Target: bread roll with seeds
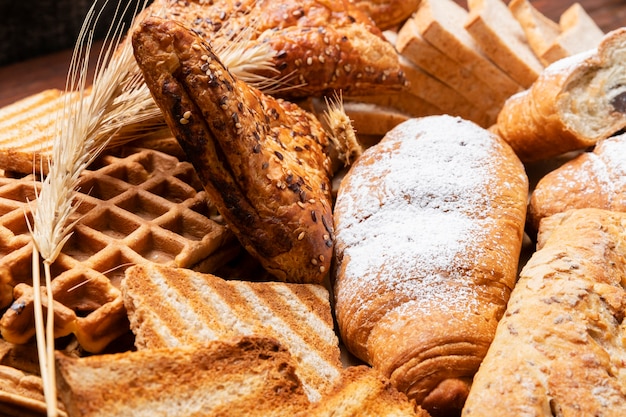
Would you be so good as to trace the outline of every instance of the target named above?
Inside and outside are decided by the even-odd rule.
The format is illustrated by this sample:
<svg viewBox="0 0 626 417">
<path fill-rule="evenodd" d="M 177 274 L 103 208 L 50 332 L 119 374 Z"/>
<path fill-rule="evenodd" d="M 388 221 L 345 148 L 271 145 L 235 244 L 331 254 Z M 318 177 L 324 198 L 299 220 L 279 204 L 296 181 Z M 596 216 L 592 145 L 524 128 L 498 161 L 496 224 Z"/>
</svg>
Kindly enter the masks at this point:
<svg viewBox="0 0 626 417">
<path fill-rule="evenodd" d="M 235 2 L 230 0 L 196 1 L 156 0 L 150 8 L 150 12 L 166 19 L 178 21 L 191 29 L 212 45 L 216 51 L 226 49 L 216 45 L 226 45 L 244 58 L 246 71 L 269 80 L 264 86 L 285 98 L 305 98 L 311 96 L 333 95 L 336 90 L 341 90 L 345 94 L 380 94 L 399 91 L 405 88 L 406 81 L 399 63 L 398 55 L 392 44 L 386 41 L 381 31 L 367 14 L 350 1 L 318 0 L 243 0 Z M 413 3 L 402 1 L 397 0 L 393 3 Z"/>
<path fill-rule="evenodd" d="M 208 45 L 193 32 L 178 23 L 157 18 L 150 18 L 143 21 L 133 35 L 133 44 L 138 64 L 158 106 L 162 109 L 167 123 L 196 169 L 211 199 L 246 249 L 260 260 L 265 268 L 281 280 L 290 282 L 321 283 L 329 270 L 333 244 L 333 224 L 331 208 L 331 164 L 327 151 L 329 139 L 318 119 L 294 104 L 268 96 L 238 80 L 224 67 Z"/>
<path fill-rule="evenodd" d="M 557 61 L 546 68 L 530 88 L 509 98 L 498 115 L 496 128 L 499 133 L 513 148 L 522 161 L 531 162 L 551 158 L 570 151 L 585 149 L 616 133 L 626 126 L 626 66 L 622 65 L 626 57 L 626 28 L 620 28 L 606 35 L 597 48 Z"/>
<path fill-rule="evenodd" d="M 390 131 L 381 142 L 365 151 L 344 178 L 338 191 L 334 213 L 336 236 L 336 269 L 334 289 L 338 326 L 344 343 L 353 354 L 382 371 L 396 387 L 430 412 L 459 411 L 466 397 L 471 380 L 490 344 L 515 282 L 525 220 L 528 182 L 523 166 L 508 145 L 497 136 L 471 122 L 449 116 L 430 116 L 405 122 Z"/>
</svg>

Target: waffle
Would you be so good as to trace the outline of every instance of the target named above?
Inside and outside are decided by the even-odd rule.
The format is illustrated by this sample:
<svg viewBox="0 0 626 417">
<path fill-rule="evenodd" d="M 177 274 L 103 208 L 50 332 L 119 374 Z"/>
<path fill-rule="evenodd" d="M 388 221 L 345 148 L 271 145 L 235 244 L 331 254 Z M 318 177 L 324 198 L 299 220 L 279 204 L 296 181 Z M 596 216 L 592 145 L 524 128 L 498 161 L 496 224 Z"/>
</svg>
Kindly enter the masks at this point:
<svg viewBox="0 0 626 417">
<path fill-rule="evenodd" d="M 214 271 L 236 256 L 240 247 L 233 234 L 219 219 L 191 165 L 170 155 L 145 148 L 107 153 L 82 174 L 77 212 L 78 221 L 70 238 L 51 268 L 55 316 L 55 338 L 73 334 L 86 352 L 100 352 L 111 342 L 130 330 L 119 286 L 127 266 L 148 262 L 192 269 L 202 272 Z M 38 184 L 32 175 L 17 179 L 0 177 L 0 291 L 3 313 L 0 323 L 3 338 L 13 344 L 27 343 L 34 335 L 32 271 L 32 242 L 25 218 L 31 214 L 27 201 L 35 198 L 33 184 Z"/>
</svg>

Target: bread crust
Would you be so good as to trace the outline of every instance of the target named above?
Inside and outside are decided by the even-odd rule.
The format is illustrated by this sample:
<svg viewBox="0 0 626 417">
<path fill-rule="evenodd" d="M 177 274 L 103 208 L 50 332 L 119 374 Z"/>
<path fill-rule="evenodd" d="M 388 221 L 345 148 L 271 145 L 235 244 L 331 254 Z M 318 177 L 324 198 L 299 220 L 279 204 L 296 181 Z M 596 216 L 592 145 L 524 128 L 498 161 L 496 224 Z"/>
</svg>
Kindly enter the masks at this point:
<svg viewBox="0 0 626 417">
<path fill-rule="evenodd" d="M 486 352 L 515 280 L 524 227 L 528 182 L 522 165 L 509 146 L 496 136 L 470 122 L 448 116 L 432 116 L 407 121 L 388 133 L 382 141 L 365 152 L 345 176 L 339 189 L 335 206 L 336 254 L 337 265 L 334 288 L 338 326 L 345 344 L 353 354 L 377 368 L 390 378 L 396 387 L 421 404 L 430 396 L 429 410 L 449 405 L 436 401 L 461 396 L 462 403 L 472 376 Z"/>
<path fill-rule="evenodd" d="M 376 24 L 381 30 L 385 30 L 393 28 L 402 23 L 412 15 L 418 7 L 422 0 L 351 0 L 355 5 L 366 13 Z"/>
<path fill-rule="evenodd" d="M 468 0 L 469 12 L 465 27 L 478 44 L 483 52 L 512 78 L 524 88 L 528 88 L 536 79 L 544 67 L 535 54 L 528 43 L 524 31 L 507 6 L 502 0 Z"/>
<path fill-rule="evenodd" d="M 216 417 L 221 416 L 248 416 L 252 407 L 259 415 L 279 417 L 291 416 L 308 407 L 309 403 L 299 380 L 295 373 L 295 364 L 289 352 L 274 339 L 250 336 L 231 340 L 215 341 L 202 345 L 128 352 L 79 358 L 67 356 L 57 351 L 56 364 L 59 393 L 66 407 L 68 417 L 127 416 L 131 415 Z"/>
<path fill-rule="evenodd" d="M 249 64 L 250 72 L 277 82 L 267 84 L 282 97 L 290 99 L 333 94 L 337 90 L 341 90 L 346 94 L 376 94 L 400 91 L 405 87 L 406 82 L 398 61 L 397 53 L 391 44 L 384 39 L 381 31 L 367 14 L 350 1 L 318 0 L 250 0 L 236 1 L 232 0 L 196 1 L 157 0 L 150 8 L 151 12 L 166 19 L 178 21 L 191 29 L 218 50 L 216 45 L 229 45 L 246 51 L 261 45 L 269 48 L 272 53 L 270 68 L 259 68 Z"/>
<path fill-rule="evenodd" d="M 541 233 L 546 233 L 545 239 L 521 272 L 519 280 L 511 296 L 506 314 L 499 324 L 495 338 L 475 378 L 463 412 L 463 417 L 509 415 L 557 416 L 621 416 L 626 414 L 624 328 L 622 323 L 626 309 L 626 293 L 623 287 L 623 278 L 626 273 L 626 214 L 597 209 L 578 209 L 552 216 L 542 227 Z"/>
<path fill-rule="evenodd" d="M 294 104 L 268 96 L 235 78 L 222 64 L 205 41 L 180 24 L 158 18 L 147 18 L 132 35 L 135 54 L 146 81 L 169 126 L 197 171 L 211 199 L 245 248 L 259 260 L 267 270 L 283 281 L 321 283 L 329 271 L 333 242 L 333 228 L 330 188 L 331 163 L 327 153 L 329 142 L 327 134 L 317 119 Z"/>
<path fill-rule="evenodd" d="M 616 133 L 626 126 L 626 107 L 623 103 L 626 92 L 623 82 L 626 70 L 622 64 L 626 56 L 626 28 L 621 28 L 606 35 L 596 50 L 592 50 L 560 60 L 546 68 L 530 88 L 511 97 L 500 111 L 497 120 L 497 128 L 499 133 L 514 149 L 522 161 L 531 162 L 550 158 L 571 151 L 584 149 Z"/>
<path fill-rule="evenodd" d="M 538 230 L 541 220 L 558 213 L 577 208 L 596 208 L 626 212 L 626 133 L 599 142 L 592 151 L 583 153 L 542 177 L 531 194 L 528 213 L 528 221 L 533 230 Z"/>
</svg>

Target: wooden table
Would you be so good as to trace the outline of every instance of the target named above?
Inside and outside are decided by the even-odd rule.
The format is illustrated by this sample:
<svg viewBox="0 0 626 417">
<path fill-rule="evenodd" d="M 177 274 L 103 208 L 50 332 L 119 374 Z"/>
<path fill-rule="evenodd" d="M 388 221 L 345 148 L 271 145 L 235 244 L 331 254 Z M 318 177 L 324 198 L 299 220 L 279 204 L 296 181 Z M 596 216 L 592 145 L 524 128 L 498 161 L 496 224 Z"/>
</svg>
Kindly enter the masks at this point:
<svg viewBox="0 0 626 417">
<path fill-rule="evenodd" d="M 64 89 L 65 81 L 72 51 L 68 50 L 22 62 L 0 68 L 0 108 L 17 100 L 48 88 L 55 88 Z M 626 25 L 626 0 L 577 0 L 605 32 Z M 551 19 L 558 21 L 560 14 L 572 4 L 574 0 L 533 0 L 533 5 Z M 466 0 L 456 0 L 461 5 L 466 6 Z"/>
</svg>

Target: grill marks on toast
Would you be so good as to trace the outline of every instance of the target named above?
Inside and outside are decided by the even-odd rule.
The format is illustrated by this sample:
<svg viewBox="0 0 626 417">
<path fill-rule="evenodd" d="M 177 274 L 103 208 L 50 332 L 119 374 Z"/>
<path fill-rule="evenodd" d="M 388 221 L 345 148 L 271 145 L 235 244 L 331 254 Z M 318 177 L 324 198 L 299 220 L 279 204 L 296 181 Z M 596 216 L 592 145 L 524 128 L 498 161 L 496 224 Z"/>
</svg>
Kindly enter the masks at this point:
<svg viewBox="0 0 626 417">
<path fill-rule="evenodd" d="M 276 338 L 286 346 L 298 364 L 297 372 L 311 401 L 319 401 L 322 392 L 337 378 L 342 367 L 337 337 L 334 331 L 327 290 L 322 286 L 310 284 L 289 284 L 277 282 L 259 282 L 227 281 L 209 274 L 202 274 L 187 270 L 144 265 L 130 268 L 122 285 L 122 289 L 132 328 L 136 336 L 136 346 L 140 349 L 178 346 L 238 336 L 262 335 Z"/>
</svg>

